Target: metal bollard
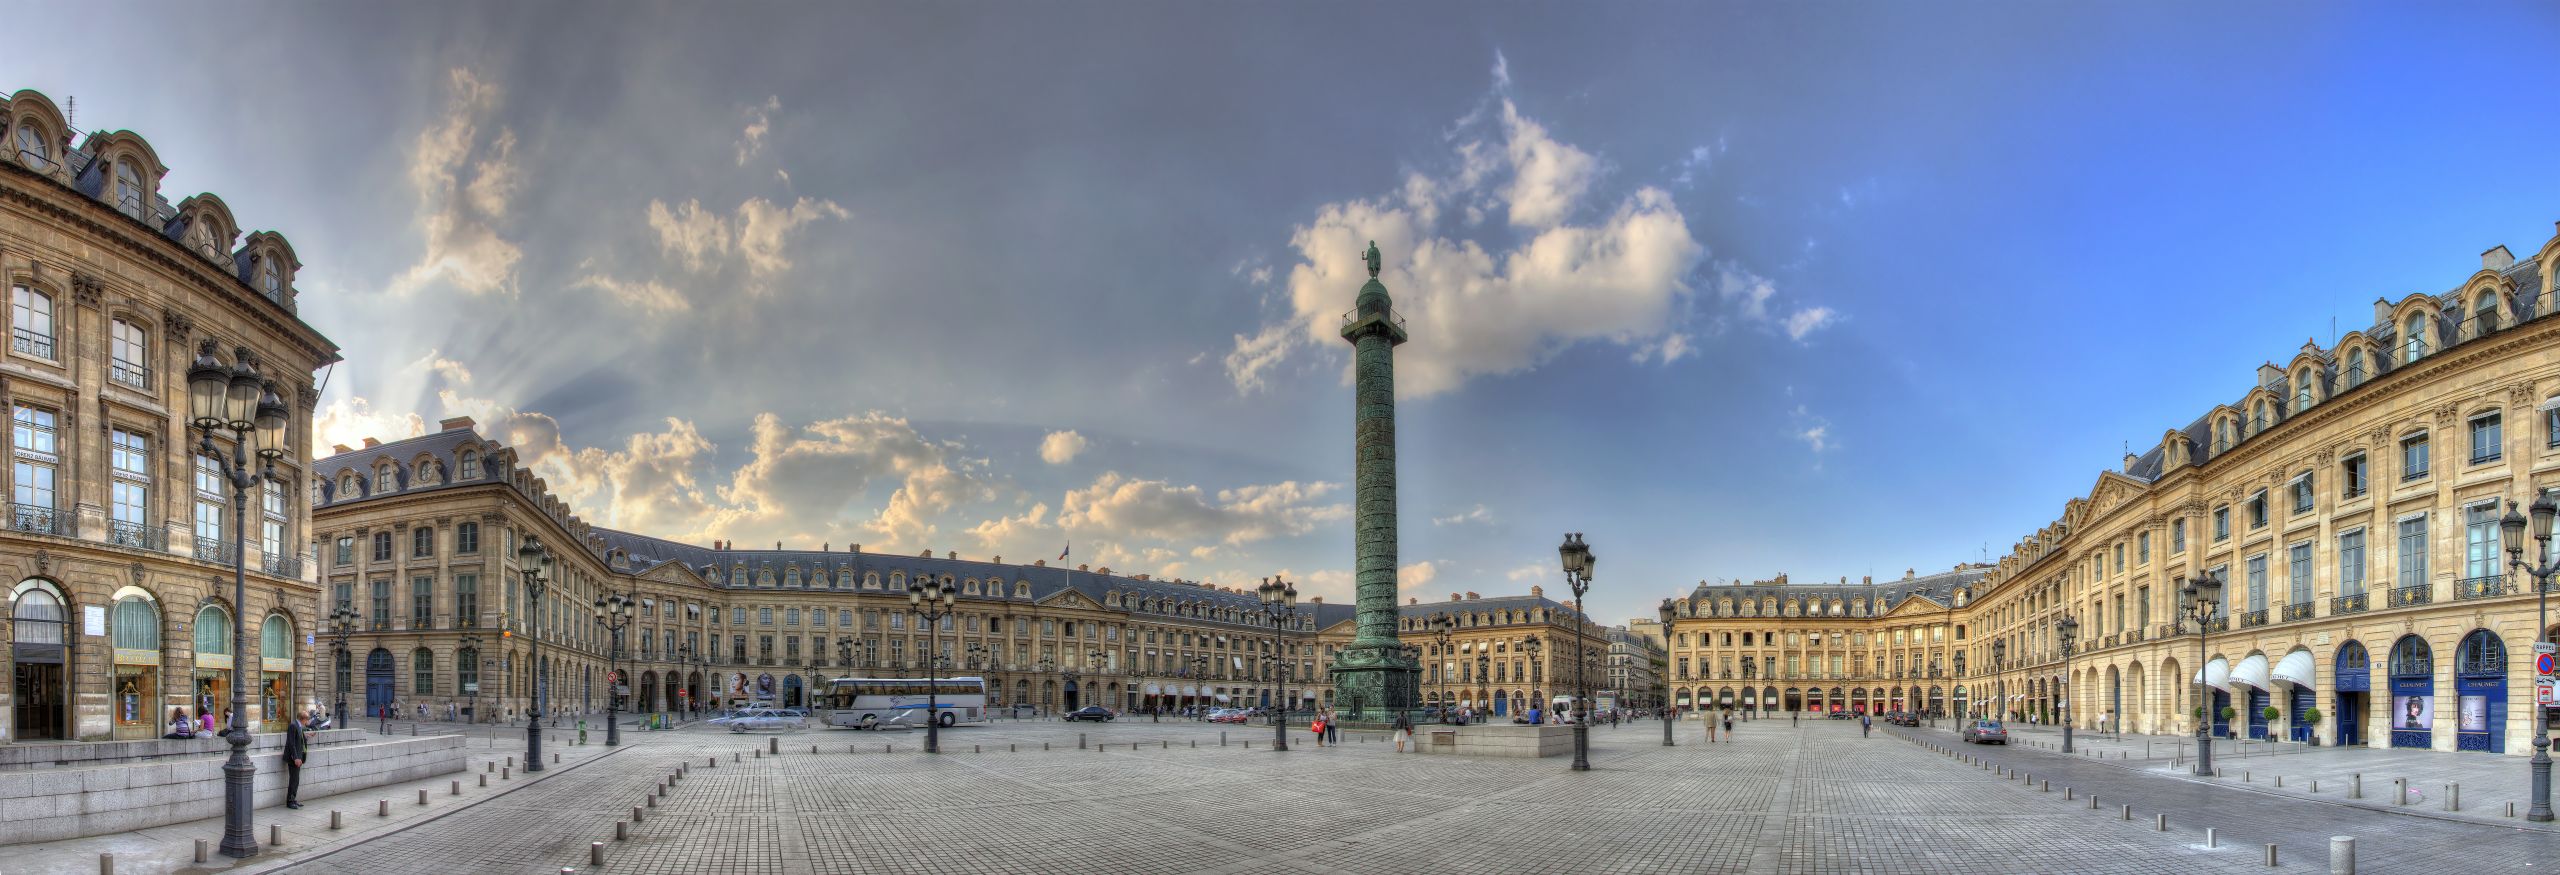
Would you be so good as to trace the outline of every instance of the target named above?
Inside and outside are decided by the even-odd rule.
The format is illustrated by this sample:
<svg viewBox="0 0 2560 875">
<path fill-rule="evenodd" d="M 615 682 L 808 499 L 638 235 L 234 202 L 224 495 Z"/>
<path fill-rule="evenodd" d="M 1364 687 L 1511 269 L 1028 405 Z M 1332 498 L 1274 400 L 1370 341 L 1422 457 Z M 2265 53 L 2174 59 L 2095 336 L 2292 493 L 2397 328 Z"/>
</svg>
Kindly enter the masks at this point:
<svg viewBox="0 0 2560 875">
<path fill-rule="evenodd" d="M 198 863 L 207 863 L 208 849 L 208 842 L 204 839 L 196 839 L 194 845 L 194 851 L 193 862 Z"/>
<path fill-rule="evenodd" d="M 342 811 L 336 810 L 332 810 L 330 816 L 330 824 L 329 829 L 334 830 L 343 829 Z"/>
<path fill-rule="evenodd" d="M 644 797 L 645 808 L 653 808 L 657 807 L 657 803 L 658 797 L 653 794 Z"/>
<path fill-rule="evenodd" d="M 281 846 L 283 842 L 281 828 L 281 824 L 270 823 L 270 834 L 268 844 L 271 846 Z"/>
<path fill-rule="evenodd" d="M 2071 801 L 2077 798 L 2075 789 L 2071 787 L 2066 786 L 2065 793 L 2065 797 L 2066 801 Z"/>
<path fill-rule="evenodd" d="M 496 768 L 496 762 L 484 762 L 484 773 L 494 773 Z"/>
<path fill-rule="evenodd" d="M 2329 871 L 2330 875 L 2355 875 L 2355 839 L 2350 836 L 2333 836 L 2330 840 L 2330 856 Z"/>
<path fill-rule="evenodd" d="M 2050 793 L 2050 783 L 2049 779 L 2040 781 L 2039 786 L 2039 791 Z"/>
<path fill-rule="evenodd" d="M 2160 813 L 2155 815 L 2155 831 L 2164 832 L 2168 830 L 2168 822 L 2166 813 Z"/>
<path fill-rule="evenodd" d="M 1198 746 L 1198 740 L 1193 738 L 1190 742 L 1190 747 L 1195 750 Z"/>
<path fill-rule="evenodd" d="M 2091 810 L 2097 810 L 2099 807 L 2099 800 L 2097 796 L 2093 795 L 2088 798 L 2088 808 Z"/>
<path fill-rule="evenodd" d="M 763 756 L 763 751 L 759 750 L 754 752 L 755 758 L 761 759 Z"/>
<path fill-rule="evenodd" d="M 2407 785 L 2407 778 L 2394 778 L 2394 805 L 2404 806 L 2408 804 Z"/>
<path fill-rule="evenodd" d="M 2244 770 L 2244 783 L 2248 783 L 2253 782 L 2252 772 L 2249 770 Z"/>
<path fill-rule="evenodd" d="M 2447 786 L 2447 791 L 2444 810 L 2456 812 L 2460 811 L 2459 794 L 2459 782 L 2449 782 Z"/>
<path fill-rule="evenodd" d="M 2121 820 L 2130 821 L 2131 809 L 2131 805 L 2122 805 L 2120 817 Z"/>
<path fill-rule="evenodd" d="M 450 788 L 449 795 L 459 796 L 461 788 L 458 780 L 450 781 Z"/>
<path fill-rule="evenodd" d="M 2312 779 L 2309 783 L 2309 792 L 2315 794 L 2319 792 L 2317 779 Z"/>
<path fill-rule="evenodd" d="M 1086 749 L 1087 746 L 1085 733 L 1080 732 L 1078 735 L 1078 749 Z"/>
<path fill-rule="evenodd" d="M 590 849 L 590 866 L 600 867 L 604 865 L 604 842 L 591 842 Z"/>
<path fill-rule="evenodd" d="M 778 756 L 779 755 L 778 746 L 778 737 L 769 737 L 768 752 Z"/>
<path fill-rule="evenodd" d="M 633 806 L 631 809 L 631 816 L 630 820 L 635 823 L 644 822 L 644 817 L 643 808 L 639 806 Z"/>
<path fill-rule="evenodd" d="M 615 841 L 624 841 L 628 839 L 628 833 L 629 821 L 625 820 L 619 820 L 615 826 Z"/>
<path fill-rule="evenodd" d="M 511 769 L 501 769 L 499 774 L 502 781 L 510 779 L 511 773 Z"/>
<path fill-rule="evenodd" d="M 386 799 L 378 800 L 377 816 L 387 818 L 390 814 L 390 802 Z"/>
<path fill-rule="evenodd" d="M 1008 743 L 1008 752 L 1011 753 L 1018 752 L 1018 745 L 1014 743 Z"/>
<path fill-rule="evenodd" d="M 418 805 L 424 806 L 429 804 L 429 796 L 428 791 L 424 789 L 417 790 Z"/>
<path fill-rule="evenodd" d="M 983 751 L 980 745 L 973 745 L 972 748 L 973 748 L 972 753 L 982 753 Z"/>
<path fill-rule="evenodd" d="M 2272 868 L 2278 866 L 2278 846 L 2272 842 L 2265 845 L 2265 865 Z"/>
<path fill-rule="evenodd" d="M 2284 780 L 2283 776 L 2279 774 L 2280 775 L 2275 776 L 2274 785 L 2278 788 L 2282 788 L 2284 785 Z"/>
<path fill-rule="evenodd" d="M 562 754 L 554 753 L 554 764 L 556 765 L 562 762 L 561 758 Z"/>
<path fill-rule="evenodd" d="M 2215 828 L 2207 828 L 2205 831 L 2205 847 L 2209 849 L 2218 848 L 2218 830 Z"/>
<path fill-rule="evenodd" d="M 1050 743 L 1044 740 L 1042 748 L 1044 752 L 1050 750 Z"/>
<path fill-rule="evenodd" d="M 505 758 L 505 765 L 510 768 L 515 764 L 514 757 L 511 755 Z"/>
<path fill-rule="evenodd" d="M 818 749 L 817 745 L 813 744 L 810 749 L 810 753 L 814 754 L 818 753 Z"/>
<path fill-rule="evenodd" d="M 2511 818 L 2515 817 L 2515 813 L 2514 809 L 2515 803 L 2511 801 L 2506 803 L 2505 812 L 2505 817 Z"/>
<path fill-rule="evenodd" d="M 2351 777 L 2351 786 L 2348 794 L 2348 798 L 2353 799 L 2358 799 L 2362 798 L 2361 791 L 2361 773 L 2354 773 Z"/>
</svg>

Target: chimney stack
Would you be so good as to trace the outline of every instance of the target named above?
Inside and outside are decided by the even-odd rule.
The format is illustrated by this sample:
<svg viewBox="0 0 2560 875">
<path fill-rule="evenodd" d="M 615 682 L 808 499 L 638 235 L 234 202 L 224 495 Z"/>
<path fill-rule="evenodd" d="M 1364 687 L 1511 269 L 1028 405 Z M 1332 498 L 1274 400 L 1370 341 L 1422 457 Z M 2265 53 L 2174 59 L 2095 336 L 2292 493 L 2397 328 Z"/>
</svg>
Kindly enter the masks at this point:
<svg viewBox="0 0 2560 875">
<path fill-rule="evenodd" d="M 381 446 L 380 441 L 372 437 L 367 437 L 362 440 L 363 448 L 375 448 Z"/>
<path fill-rule="evenodd" d="M 1542 597 L 1542 586 L 1534 585 L 1530 589 L 1530 594 L 1533 598 Z M 1473 595 L 1471 592 L 1470 596 L 1472 599 Z"/>
<path fill-rule="evenodd" d="M 439 423 L 440 431 L 466 430 L 473 428 L 476 424 L 473 418 L 468 415 L 443 419 Z"/>
<path fill-rule="evenodd" d="M 352 452 L 353 449 L 343 444 L 333 444 L 332 449 L 334 454 L 342 454 Z"/>
</svg>

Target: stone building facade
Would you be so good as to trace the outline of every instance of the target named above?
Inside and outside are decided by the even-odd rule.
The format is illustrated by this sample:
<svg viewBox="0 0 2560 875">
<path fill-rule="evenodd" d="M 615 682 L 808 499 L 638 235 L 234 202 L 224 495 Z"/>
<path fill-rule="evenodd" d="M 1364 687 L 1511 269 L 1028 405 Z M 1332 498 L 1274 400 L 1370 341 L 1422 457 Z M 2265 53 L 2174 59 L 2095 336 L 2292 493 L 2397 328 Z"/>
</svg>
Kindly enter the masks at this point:
<svg viewBox="0 0 2560 875">
<path fill-rule="evenodd" d="M 0 401 L 13 415 L 5 527 L 0 533 L 0 563 L 11 575 L 0 650 L 0 740 L 152 738 L 165 732 L 173 710 L 228 709 L 233 660 L 253 660 L 247 719 L 260 731 L 274 731 L 292 707 L 311 701 L 307 639 L 316 602 L 309 570 L 306 480 L 317 368 L 338 360 L 338 348 L 297 316 L 296 256 L 282 234 L 244 233 L 219 196 L 202 192 L 171 204 L 158 188 L 167 168 L 145 138 L 128 131 L 90 133 L 74 145 L 68 118 L 43 93 L 22 91 L 0 98 L 0 283 L 10 294 L 11 338 L 0 358 Z M 237 525 L 228 488 L 189 427 L 186 369 L 206 348 L 221 363 L 253 362 L 289 408 L 288 446 Z M 233 535 L 246 533 L 247 603 L 232 603 Z M 246 619 L 247 652 L 233 653 L 232 628 Z"/>
<path fill-rule="evenodd" d="M 1452 593 L 1446 601 L 1425 603 L 1413 598 L 1399 608 L 1398 637 L 1422 658 L 1421 698 L 1427 707 L 1471 708 L 1497 716 L 1520 714 L 1533 705 L 1548 711 L 1557 697 L 1574 695 L 1577 682 L 1595 693 L 1608 687 L 1609 629 L 1576 614 L 1571 606 L 1545 597 L 1541 587 L 1532 586 L 1528 595 L 1484 597 L 1474 592 Z"/>
<path fill-rule="evenodd" d="M 1908 570 L 1902 579 L 1890 582 L 1798 584 L 1783 576 L 1756 582 L 1700 583 L 1686 597 L 1675 599 L 1669 651 L 1670 704 L 1675 708 L 1726 711 L 1946 711 L 1952 694 L 1959 708 L 1965 692 L 1958 682 L 1968 664 L 1962 653 L 1965 626 L 1959 613 L 1948 610 L 1958 590 L 1981 580 L 1988 567 L 1969 565 L 1925 577 Z"/>
<path fill-rule="evenodd" d="M 2444 291 L 2374 301 L 2374 322 L 2324 347 L 2313 342 L 2256 370 L 2245 391 L 2098 475 L 2085 495 L 2065 502 L 2061 515 L 1971 579 L 1904 599 L 1885 598 L 1881 616 L 1844 626 L 1930 627 L 1927 670 L 1945 671 L 1951 708 L 1964 713 L 2182 734 L 2209 718 L 2215 731 L 2332 744 L 2529 753 L 2534 721 L 2531 645 L 2551 632 L 2537 627 L 2534 583 L 2510 572 L 2496 523 L 2510 501 L 2523 503 L 2560 484 L 2560 327 L 2553 282 L 2560 274 L 2560 236 L 2524 258 L 2495 246 L 2476 271 Z M 1720 590 L 1684 599 L 1674 635 L 1736 625 Z M 1782 604 L 1774 631 L 1792 640 L 1836 623 L 1828 601 L 1820 624 L 1786 605 L 1797 587 L 1772 588 L 1758 602 L 1764 627 L 1772 596 Z M 2208 575 L 2223 582 L 2221 605 L 2199 624 L 2179 595 L 2184 581 Z M 2065 616 L 2078 625 L 2067 663 L 2059 629 Z M 1940 625 L 1953 652 L 1940 654 Z"/>
<path fill-rule="evenodd" d="M 1052 712 L 1095 704 L 1126 711 L 1333 701 L 1325 665 L 1353 636 L 1353 606 L 1308 599 L 1278 641 L 1253 589 L 1115 573 L 1109 568 L 963 559 L 952 553 L 887 554 L 829 544 L 815 550 L 683 543 L 589 525 L 469 419 L 458 417 L 423 437 L 335 450 L 317 464 L 316 525 L 325 598 L 358 614 L 340 659 L 334 629 L 320 638 L 351 711 L 373 714 L 386 705 L 497 720 L 522 713 L 536 671 L 546 672 L 547 712 L 603 710 L 609 671 L 622 671 L 623 706 L 639 712 L 714 707 L 759 701 L 798 705 L 836 676 L 923 677 L 933 657 L 941 675 L 982 677 L 993 704 Z M 930 632 L 908 611 L 907 584 L 929 574 L 960 590 L 956 612 Z M 555 581 L 539 603 L 530 600 L 514 551 L 528 533 L 552 547 Z M 612 593 L 639 605 L 616 654 L 594 616 L 593 604 Z M 1535 632 L 1562 606 L 1536 597 L 1520 601 L 1518 629 Z M 1489 639 L 1495 627 L 1488 604 L 1466 628 Z M 532 660 L 529 618 L 538 618 L 541 660 Z"/>
</svg>

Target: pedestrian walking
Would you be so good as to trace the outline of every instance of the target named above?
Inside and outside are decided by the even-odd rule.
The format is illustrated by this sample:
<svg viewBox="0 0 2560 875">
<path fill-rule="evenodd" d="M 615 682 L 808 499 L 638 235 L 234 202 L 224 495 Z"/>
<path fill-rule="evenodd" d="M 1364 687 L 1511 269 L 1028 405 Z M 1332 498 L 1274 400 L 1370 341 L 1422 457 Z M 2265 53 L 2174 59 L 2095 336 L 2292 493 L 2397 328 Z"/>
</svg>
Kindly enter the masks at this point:
<svg viewBox="0 0 2560 875">
<path fill-rule="evenodd" d="M 1872 715 L 1868 715 L 1862 714 L 1860 718 L 1862 733 L 1862 738 L 1870 737 L 1873 723 Z"/>
<path fill-rule="evenodd" d="M 1729 741 L 1734 728 L 1733 720 L 1731 712 L 1726 712 L 1722 718 L 1722 725 L 1724 731 Z"/>
<path fill-rule="evenodd" d="M 1396 753 L 1404 753 L 1406 744 L 1410 739 L 1414 728 L 1408 712 L 1400 712 L 1394 724 Z"/>
<path fill-rule="evenodd" d="M 1325 712 L 1320 710 L 1310 728 L 1313 735 L 1312 741 L 1314 745 L 1320 747 L 1324 746 L 1325 733 L 1327 726 Z"/>
<path fill-rule="evenodd" d="M 1714 713 L 1704 714 L 1704 722 L 1708 743 L 1714 743 L 1718 742 L 1718 724 Z"/>
<path fill-rule="evenodd" d="M 309 708 L 298 709 L 294 719 L 288 722 L 282 757 L 287 776 L 285 807 L 299 810 L 302 806 L 298 799 L 298 790 L 307 749 L 304 728 L 309 719 Z"/>
<path fill-rule="evenodd" d="M 1328 709 L 1326 713 L 1326 725 L 1327 741 L 1339 744 L 1339 721 L 1335 719 L 1333 713 Z"/>
</svg>

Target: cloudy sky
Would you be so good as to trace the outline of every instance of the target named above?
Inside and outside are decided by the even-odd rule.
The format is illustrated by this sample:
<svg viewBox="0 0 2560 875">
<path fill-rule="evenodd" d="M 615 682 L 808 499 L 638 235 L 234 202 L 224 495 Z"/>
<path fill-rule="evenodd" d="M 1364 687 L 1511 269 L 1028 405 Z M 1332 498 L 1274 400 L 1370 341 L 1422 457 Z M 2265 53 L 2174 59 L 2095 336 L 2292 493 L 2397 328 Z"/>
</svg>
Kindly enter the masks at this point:
<svg viewBox="0 0 2560 875">
<path fill-rule="evenodd" d="M 459 414 L 520 447 L 592 521 L 670 538 L 1050 558 L 1232 584 L 1282 572 L 1317 594 L 1349 598 L 1351 403 L 1337 322 L 1361 280 L 1356 251 L 1375 238 L 1414 340 L 1399 350 L 1404 585 L 1422 598 L 1554 587 L 1559 534 L 1581 530 L 1605 559 L 1592 609 L 1622 619 L 1701 579 L 1890 577 L 1976 559 L 2049 520 L 2105 466 L 2244 389 L 2255 364 L 2368 322 L 2373 298 L 2450 288 L 2490 245 L 2537 250 L 2560 218 L 2552 7 L 2465 5 L 2439 18 L 2407 18 L 2376 3 L 2090 9 L 2081 4 L 1496 5 L 1422 4 L 377 4 L 127 7 L 110 52 L 94 16 L 12 17 L 28 34 L 0 49 L 0 86 L 77 99 L 78 126 L 141 132 L 171 166 L 166 193 L 218 192 L 248 227 L 282 230 L 303 257 L 303 315 L 347 349 L 327 380 L 320 445 L 405 436 Z"/>
</svg>

